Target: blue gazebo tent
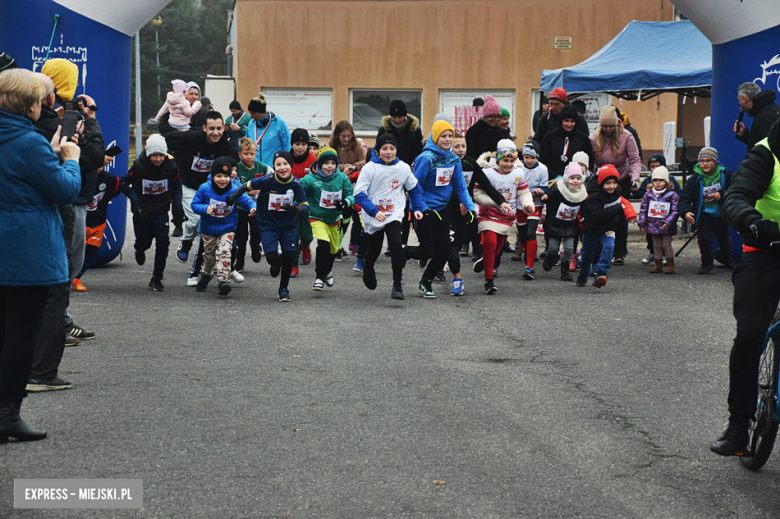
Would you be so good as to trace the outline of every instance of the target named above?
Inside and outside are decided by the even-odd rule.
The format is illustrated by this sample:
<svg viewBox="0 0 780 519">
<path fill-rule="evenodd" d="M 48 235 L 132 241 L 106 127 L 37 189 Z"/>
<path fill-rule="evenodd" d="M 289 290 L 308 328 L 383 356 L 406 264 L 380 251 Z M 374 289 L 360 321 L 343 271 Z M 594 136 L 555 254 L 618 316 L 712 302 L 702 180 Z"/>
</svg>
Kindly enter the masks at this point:
<svg viewBox="0 0 780 519">
<path fill-rule="evenodd" d="M 712 80 L 712 44 L 690 21 L 670 22 L 648 22 L 632 21 L 606 45 L 590 58 L 574 66 L 555 70 L 542 70 L 540 89 L 548 93 L 558 87 L 564 88 L 571 97 L 591 92 L 604 92 L 627 100 L 646 99 L 668 92 L 677 93 L 692 97 L 709 97 Z"/>
</svg>

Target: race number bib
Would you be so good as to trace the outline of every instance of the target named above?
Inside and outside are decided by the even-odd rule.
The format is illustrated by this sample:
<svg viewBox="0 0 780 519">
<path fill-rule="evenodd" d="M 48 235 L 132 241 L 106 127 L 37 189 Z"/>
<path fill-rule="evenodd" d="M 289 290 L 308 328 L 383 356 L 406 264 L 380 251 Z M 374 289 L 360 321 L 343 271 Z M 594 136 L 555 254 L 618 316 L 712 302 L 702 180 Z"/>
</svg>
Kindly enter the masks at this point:
<svg viewBox="0 0 780 519">
<path fill-rule="evenodd" d="M 268 200 L 268 211 L 283 211 L 282 206 L 287 205 L 292 205 L 294 197 L 294 194 L 278 194 L 270 193 Z"/>
<path fill-rule="evenodd" d="M 719 191 L 721 187 L 720 183 L 717 183 L 710 186 L 703 188 L 703 202 L 709 202 L 714 201 L 713 195 Z"/>
<path fill-rule="evenodd" d="M 544 205 L 539 195 L 533 194 L 532 193 L 533 203 L 535 207 L 539 207 Z"/>
<path fill-rule="evenodd" d="M 470 185 L 471 180 L 473 176 L 473 171 L 463 171 L 464 179 L 465 182 L 467 186 Z"/>
<path fill-rule="evenodd" d="M 214 161 L 213 159 L 204 159 L 197 156 L 193 158 L 193 162 L 191 168 L 194 172 L 195 171 L 202 173 L 210 173 L 212 165 Z"/>
<path fill-rule="evenodd" d="M 668 217 L 670 210 L 670 203 L 666 202 L 656 201 L 650 201 L 648 207 L 648 217 L 653 218 L 664 218 Z"/>
<path fill-rule="evenodd" d="M 168 179 L 158 180 L 152 180 L 142 179 L 142 195 L 155 195 L 167 192 L 168 188 Z"/>
<path fill-rule="evenodd" d="M 105 194 L 105 191 L 101 191 L 101 192 L 94 196 L 91 202 L 86 206 L 86 210 L 89 211 L 94 211 L 96 210 L 99 203 L 103 198 Z"/>
<path fill-rule="evenodd" d="M 387 215 L 393 214 L 394 208 L 394 204 L 392 198 L 380 198 L 372 200 L 372 201 L 379 211 Z"/>
<path fill-rule="evenodd" d="M 436 186 L 446 186 L 450 184 L 455 167 L 451 167 L 449 168 L 437 168 L 436 175 Z"/>
<path fill-rule="evenodd" d="M 558 208 L 556 218 L 565 221 L 572 221 L 576 219 L 580 207 L 571 207 L 563 203 L 561 203 Z"/>
<path fill-rule="evenodd" d="M 334 192 L 326 191 L 323 190 L 321 193 L 320 204 L 319 204 L 321 208 L 330 209 L 336 209 L 335 202 L 342 200 L 342 190 Z"/>
<path fill-rule="evenodd" d="M 618 199 L 610 203 L 606 204 L 604 204 L 604 209 L 615 206 L 621 203 L 620 198 L 618 198 Z"/>
<path fill-rule="evenodd" d="M 230 214 L 232 210 L 232 206 L 223 201 L 218 201 L 210 198 L 209 206 L 214 206 L 214 210 L 211 216 L 222 218 L 226 217 Z"/>
</svg>

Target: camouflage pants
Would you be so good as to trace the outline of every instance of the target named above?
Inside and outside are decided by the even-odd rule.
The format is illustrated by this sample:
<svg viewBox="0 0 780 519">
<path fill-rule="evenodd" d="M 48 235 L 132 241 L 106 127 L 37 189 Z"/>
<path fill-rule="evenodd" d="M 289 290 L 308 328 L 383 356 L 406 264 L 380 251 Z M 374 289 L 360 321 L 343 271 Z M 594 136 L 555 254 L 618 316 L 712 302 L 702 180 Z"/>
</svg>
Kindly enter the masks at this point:
<svg viewBox="0 0 780 519">
<path fill-rule="evenodd" d="M 202 244 L 204 249 L 202 274 L 207 275 L 212 275 L 216 264 L 217 274 L 219 282 L 229 282 L 231 270 L 231 255 L 234 237 L 234 233 L 230 232 L 219 236 L 201 235 Z"/>
</svg>

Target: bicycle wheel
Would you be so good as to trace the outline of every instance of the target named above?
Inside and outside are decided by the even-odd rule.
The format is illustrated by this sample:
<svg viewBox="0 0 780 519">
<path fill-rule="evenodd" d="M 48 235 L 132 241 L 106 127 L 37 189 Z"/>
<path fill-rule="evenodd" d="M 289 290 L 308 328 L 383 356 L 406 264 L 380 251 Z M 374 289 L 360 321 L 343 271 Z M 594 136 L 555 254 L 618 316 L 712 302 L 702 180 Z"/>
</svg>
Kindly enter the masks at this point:
<svg viewBox="0 0 780 519">
<path fill-rule="evenodd" d="M 771 337 L 761 357 L 759 366 L 758 397 L 756 420 L 751 424 L 749 445 L 747 454 L 740 457 L 741 462 L 747 469 L 758 470 L 767 462 L 775 442 L 778 430 L 778 422 L 773 419 L 775 408 L 778 404 L 778 375 L 780 359 L 780 334 L 776 334 Z M 772 322 L 772 326 L 780 320 L 780 313 L 777 313 Z"/>
</svg>

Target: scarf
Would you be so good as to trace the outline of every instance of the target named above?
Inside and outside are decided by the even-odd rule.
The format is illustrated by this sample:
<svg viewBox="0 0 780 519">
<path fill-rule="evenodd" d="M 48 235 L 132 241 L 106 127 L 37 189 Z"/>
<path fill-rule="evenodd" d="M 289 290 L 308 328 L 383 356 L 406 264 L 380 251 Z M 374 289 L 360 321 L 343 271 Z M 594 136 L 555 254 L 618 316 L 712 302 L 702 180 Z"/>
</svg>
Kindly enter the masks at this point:
<svg viewBox="0 0 780 519">
<path fill-rule="evenodd" d="M 655 196 L 660 198 L 667 190 L 667 188 L 665 188 L 659 191 L 660 190 L 656 190 L 653 186 L 652 191 Z"/>
<path fill-rule="evenodd" d="M 568 183 L 567 179 L 562 179 L 558 182 L 561 183 L 565 186 L 565 189 L 558 188 L 558 190 L 564 198 L 569 202 L 576 203 L 580 203 L 584 201 L 587 197 L 587 193 L 582 184 L 580 186 L 576 191 L 571 188 Z"/>
<path fill-rule="evenodd" d="M 306 161 L 309 157 L 310 152 L 307 150 L 304 154 L 300 156 L 296 156 L 293 152 L 292 148 L 289 153 L 292 157 L 293 162 L 296 163 L 302 163 Z"/>
<path fill-rule="evenodd" d="M 338 166 L 331 175 L 326 175 L 322 172 L 321 172 L 316 168 L 316 164 L 312 164 L 311 168 L 310 168 L 314 173 L 316 175 L 328 182 L 331 182 L 336 176 L 340 171 L 339 172 Z"/>
</svg>

